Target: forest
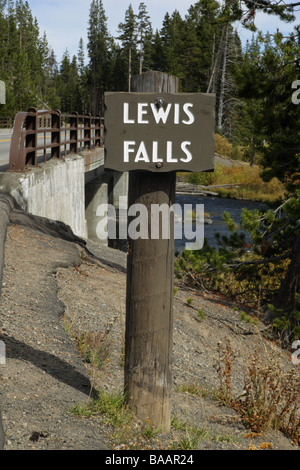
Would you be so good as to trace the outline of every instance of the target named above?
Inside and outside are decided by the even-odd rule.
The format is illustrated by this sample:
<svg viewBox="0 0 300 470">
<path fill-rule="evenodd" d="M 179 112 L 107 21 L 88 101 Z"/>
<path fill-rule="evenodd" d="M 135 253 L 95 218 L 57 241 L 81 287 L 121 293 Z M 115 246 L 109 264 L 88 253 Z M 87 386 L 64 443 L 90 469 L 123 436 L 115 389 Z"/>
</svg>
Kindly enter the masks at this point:
<svg viewBox="0 0 300 470">
<path fill-rule="evenodd" d="M 0 0 L 0 78 L 6 82 L 7 103 L 0 108 L 0 116 L 14 116 L 16 112 L 34 106 L 40 109 L 58 109 L 66 113 L 74 112 L 96 114 L 103 113 L 103 95 L 105 91 L 129 91 L 132 76 L 148 70 L 157 70 L 176 75 L 180 80 L 180 92 L 216 93 L 216 135 L 230 145 L 232 158 L 244 159 L 250 167 L 258 164 L 263 181 L 278 181 L 284 186 L 284 195 L 276 195 L 276 184 L 272 204 L 266 213 L 244 211 L 240 227 L 235 225 L 228 214 L 224 214 L 231 237 L 218 235 L 219 250 L 206 246 L 201 251 L 184 253 L 176 262 L 176 276 L 187 279 L 202 288 L 210 288 L 250 305 L 263 306 L 281 336 L 288 340 L 300 338 L 300 198 L 300 149 L 298 91 L 300 87 L 300 25 L 285 37 L 280 31 L 264 34 L 256 32 L 255 17 L 260 10 L 288 22 L 295 19 L 294 11 L 298 4 L 278 2 L 271 0 L 228 0 L 221 2 L 214 0 L 202 0 L 192 3 L 183 19 L 178 11 L 166 13 L 160 30 L 153 31 L 146 4 L 141 2 L 137 12 L 129 5 L 120 24 L 117 37 L 113 37 L 108 29 L 106 15 L 102 0 L 91 0 L 87 28 L 87 44 L 80 38 L 77 55 L 71 57 L 66 48 L 61 63 L 57 63 L 55 52 L 49 45 L 46 34 L 40 35 L 38 20 L 33 17 L 28 3 L 21 0 Z M 235 27 L 237 21 L 245 27 L 253 31 L 253 38 L 243 48 Z M 251 250 L 246 248 L 245 233 L 250 234 Z M 205 181 L 205 176 L 199 175 L 199 181 Z"/>
</svg>

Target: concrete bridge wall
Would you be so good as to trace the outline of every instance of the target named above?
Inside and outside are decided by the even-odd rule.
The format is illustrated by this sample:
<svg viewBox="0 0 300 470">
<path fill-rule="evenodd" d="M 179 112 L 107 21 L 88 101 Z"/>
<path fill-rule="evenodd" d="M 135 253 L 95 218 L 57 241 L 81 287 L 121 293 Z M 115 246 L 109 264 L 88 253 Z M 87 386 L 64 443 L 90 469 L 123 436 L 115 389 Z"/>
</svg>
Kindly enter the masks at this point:
<svg viewBox="0 0 300 470">
<path fill-rule="evenodd" d="M 74 233 L 78 236 L 86 238 L 87 233 L 85 217 L 85 181 L 84 177 L 85 173 L 84 159 L 82 156 L 72 155 L 60 160 L 56 160 L 52 159 L 38 167 L 31 168 L 29 171 L 20 173 L 0 173 L 0 189 L 9 192 L 16 200 L 22 209 L 34 215 L 38 215 L 44 217 L 54 220 L 59 220 L 70 226 Z"/>
<path fill-rule="evenodd" d="M 50 159 L 46 163 L 42 163 L 23 172 L 10 172 L 0 173 L 0 189 L 12 195 L 23 210 L 31 214 L 61 221 L 70 226 L 75 235 L 107 245 L 108 239 L 100 240 L 97 236 L 97 225 L 104 216 L 97 215 L 98 206 L 105 203 L 114 204 L 118 214 L 118 206 L 119 196 L 127 196 L 128 174 L 116 172 L 104 172 L 104 152 L 102 147 L 96 150 L 83 152 L 83 155 L 69 155 L 61 159 Z"/>
</svg>

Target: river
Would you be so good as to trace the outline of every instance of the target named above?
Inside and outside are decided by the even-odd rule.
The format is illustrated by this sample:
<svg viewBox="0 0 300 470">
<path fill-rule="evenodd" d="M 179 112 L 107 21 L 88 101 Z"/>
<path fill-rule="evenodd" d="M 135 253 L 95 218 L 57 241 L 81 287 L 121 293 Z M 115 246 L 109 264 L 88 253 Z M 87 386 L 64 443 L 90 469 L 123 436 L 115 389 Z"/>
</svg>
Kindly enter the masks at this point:
<svg viewBox="0 0 300 470">
<path fill-rule="evenodd" d="M 204 204 L 204 211 L 210 215 L 213 224 L 204 224 L 204 236 L 210 245 L 216 247 L 218 246 L 215 238 L 215 233 L 219 232 L 221 235 L 229 233 L 223 219 L 223 215 L 224 211 L 228 211 L 233 220 L 238 224 L 240 221 L 241 213 L 243 208 L 247 208 L 248 210 L 261 209 L 266 208 L 266 204 L 258 202 L 252 201 L 234 199 L 217 197 L 209 197 L 185 195 L 176 195 L 176 203 L 180 205 L 183 209 L 184 204 L 192 204 L 194 208 L 198 204 Z M 184 248 L 187 241 L 183 238 L 181 239 L 175 239 L 175 251 L 182 251 Z"/>
</svg>

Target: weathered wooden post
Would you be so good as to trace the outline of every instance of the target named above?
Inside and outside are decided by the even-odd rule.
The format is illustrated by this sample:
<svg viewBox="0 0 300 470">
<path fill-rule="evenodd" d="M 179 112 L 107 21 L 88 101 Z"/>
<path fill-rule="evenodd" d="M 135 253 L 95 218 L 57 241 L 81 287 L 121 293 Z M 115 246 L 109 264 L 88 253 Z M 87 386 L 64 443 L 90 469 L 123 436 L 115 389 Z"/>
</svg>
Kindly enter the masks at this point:
<svg viewBox="0 0 300 470">
<path fill-rule="evenodd" d="M 203 171 L 213 169 L 214 96 L 199 94 L 178 94 L 178 79 L 161 72 L 148 72 L 132 78 L 132 93 L 107 93 L 105 99 L 105 151 L 105 168 L 120 171 L 129 171 L 128 211 L 128 240 L 125 357 L 125 385 L 128 403 L 142 422 L 148 421 L 163 432 L 169 432 L 171 424 L 171 369 L 173 314 L 174 223 L 171 209 L 167 214 L 169 218 L 169 235 L 162 237 L 162 222 L 159 236 L 153 236 L 157 231 L 158 219 L 152 217 L 154 208 L 170 208 L 175 202 L 176 171 Z M 130 236 L 130 226 L 140 211 L 140 236 Z M 204 125 L 198 127 L 202 119 Z M 195 157 L 200 154 L 201 160 Z"/>
<path fill-rule="evenodd" d="M 162 431 L 169 432 L 171 423 L 171 388 L 172 384 L 171 371 L 172 338 L 173 320 L 173 292 L 174 242 L 173 223 L 170 224 L 170 239 L 151 239 L 151 207 L 155 204 L 167 204 L 170 208 L 175 202 L 175 192 L 176 172 L 172 171 L 164 173 L 138 171 L 129 173 L 128 208 L 135 204 L 142 204 L 147 208 L 149 239 L 128 240 L 127 283 L 126 315 L 125 356 L 125 388 L 128 395 L 128 403 L 144 423 L 147 418 L 154 427 L 161 427 Z M 132 92 L 158 92 L 157 99 L 161 93 L 178 92 L 178 78 L 159 72 L 150 72 L 132 78 Z"/>
</svg>

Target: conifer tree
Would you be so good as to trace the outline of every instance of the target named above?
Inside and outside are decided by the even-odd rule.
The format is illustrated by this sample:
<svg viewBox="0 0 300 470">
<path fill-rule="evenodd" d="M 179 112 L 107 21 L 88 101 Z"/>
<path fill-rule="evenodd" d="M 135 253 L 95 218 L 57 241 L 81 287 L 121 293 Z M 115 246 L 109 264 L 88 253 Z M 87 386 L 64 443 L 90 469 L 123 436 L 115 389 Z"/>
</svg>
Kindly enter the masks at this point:
<svg viewBox="0 0 300 470">
<path fill-rule="evenodd" d="M 197 52 L 191 49 L 191 54 L 193 58 L 192 76 L 194 77 L 195 85 L 192 91 L 213 92 L 209 84 L 214 77 L 214 68 L 216 56 L 217 46 L 219 42 L 220 34 L 221 30 L 218 23 L 219 10 L 220 6 L 218 2 L 214 0 L 200 0 L 190 7 L 186 19 L 189 32 L 194 31 L 196 35 L 195 39 L 191 38 L 191 43 L 196 48 L 197 46 Z M 198 59 L 195 61 L 195 56 Z"/>
<path fill-rule="evenodd" d="M 150 67 L 148 68 L 152 68 L 152 70 L 162 71 L 162 72 L 166 70 L 165 65 L 164 51 L 162 39 L 160 34 L 158 30 L 156 30 L 156 31 L 153 38 L 149 62 L 150 60 Z"/>
<path fill-rule="evenodd" d="M 50 52 L 47 40 L 46 35 L 40 37 L 38 22 L 32 15 L 28 2 L 7 0 L 0 3 L 0 76 L 6 83 L 7 97 L 6 104 L 0 108 L 3 115 L 12 116 L 17 112 L 33 106 L 38 108 L 45 107 L 55 107 L 58 103 L 58 97 L 56 91 L 54 82 L 49 74 L 51 74 L 50 61 Z"/>
<path fill-rule="evenodd" d="M 128 91 L 132 90 L 131 89 L 131 78 L 133 74 L 137 74 L 139 69 L 138 66 L 137 41 L 138 41 L 138 28 L 137 17 L 134 12 L 131 3 L 125 13 L 125 18 L 123 23 L 119 23 L 118 30 L 119 34 L 118 38 L 121 42 L 124 54 L 128 59 Z"/>
<path fill-rule="evenodd" d="M 82 114 L 90 113 L 90 97 L 88 91 L 88 68 L 85 64 L 85 58 L 84 45 L 83 38 L 80 38 L 78 49 L 78 53 L 77 57 L 78 63 L 79 85 L 79 91 L 81 103 L 80 110 Z"/>
<path fill-rule="evenodd" d="M 166 13 L 163 22 L 162 28 L 160 32 L 162 40 L 162 44 L 164 53 L 164 62 L 165 72 L 169 73 L 176 76 L 180 79 L 180 89 L 184 88 L 184 81 L 186 74 L 183 66 L 185 54 L 184 42 L 185 40 L 185 34 L 187 31 L 185 23 L 180 14 L 176 9 L 172 14 Z"/>
<path fill-rule="evenodd" d="M 150 20 L 150 16 L 148 14 L 145 3 L 141 2 L 139 6 L 139 12 L 137 16 L 138 24 L 138 40 L 137 42 L 139 46 L 139 73 L 141 74 L 143 70 L 143 61 L 147 53 L 147 49 L 151 43 L 152 38 L 153 34 Z"/>
<path fill-rule="evenodd" d="M 89 65 L 89 79 L 91 98 L 91 111 L 94 116 L 102 111 L 103 103 L 103 94 L 105 90 L 108 79 L 108 72 L 110 39 L 107 27 L 107 19 L 102 0 L 93 0 L 90 7 L 88 35 L 88 55 L 90 60 Z"/>
</svg>

